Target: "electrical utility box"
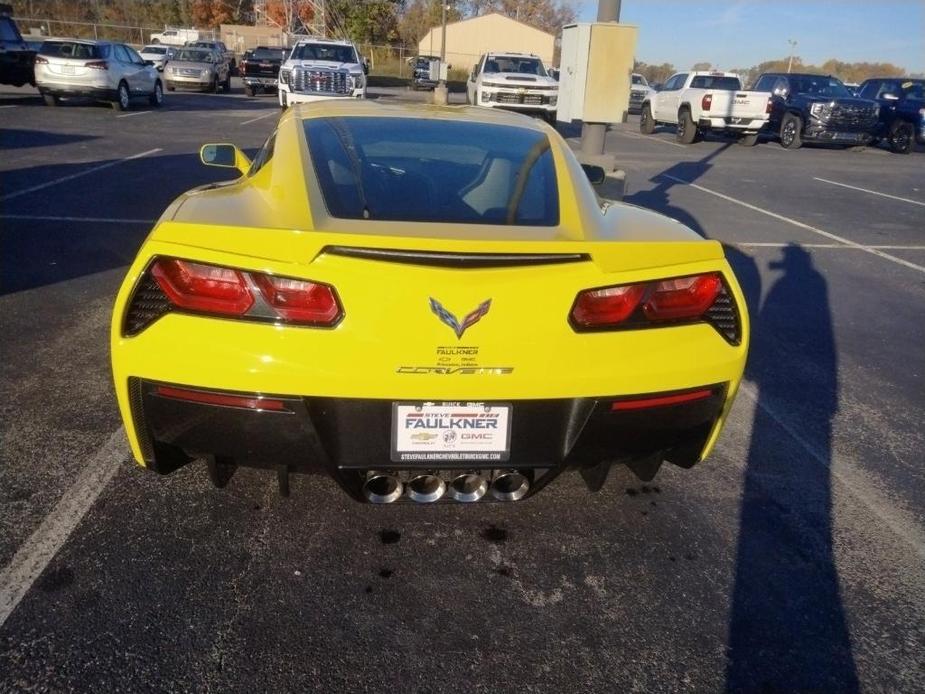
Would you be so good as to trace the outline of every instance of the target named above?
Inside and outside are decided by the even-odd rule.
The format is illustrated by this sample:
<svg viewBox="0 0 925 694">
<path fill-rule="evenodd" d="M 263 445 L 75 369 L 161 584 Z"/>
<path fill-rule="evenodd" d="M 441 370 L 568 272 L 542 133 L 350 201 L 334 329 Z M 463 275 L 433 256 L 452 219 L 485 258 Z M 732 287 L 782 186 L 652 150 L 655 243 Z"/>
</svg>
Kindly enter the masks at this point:
<svg viewBox="0 0 925 694">
<path fill-rule="evenodd" d="M 639 27 L 611 22 L 576 23 L 562 28 L 557 120 L 567 122 L 577 120 L 594 123 L 614 123 L 623 122 L 628 111 L 631 80 Z"/>
</svg>

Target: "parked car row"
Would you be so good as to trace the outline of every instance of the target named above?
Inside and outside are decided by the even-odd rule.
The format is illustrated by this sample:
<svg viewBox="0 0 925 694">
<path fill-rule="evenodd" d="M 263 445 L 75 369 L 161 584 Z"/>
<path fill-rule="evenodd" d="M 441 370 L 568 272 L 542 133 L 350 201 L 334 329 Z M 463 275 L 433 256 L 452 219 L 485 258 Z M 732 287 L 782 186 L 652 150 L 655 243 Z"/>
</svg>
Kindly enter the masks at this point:
<svg viewBox="0 0 925 694">
<path fill-rule="evenodd" d="M 796 73 L 765 73 L 757 79 L 752 91 L 744 91 L 736 73 L 690 71 L 675 74 L 665 82 L 659 91 L 650 90 L 643 98 L 641 105 L 640 131 L 650 135 L 659 124 L 675 125 L 678 142 L 689 144 L 696 142 L 707 132 L 718 131 L 737 135 L 741 144 L 752 146 L 763 136 L 777 138 L 784 148 L 797 149 L 805 142 L 817 142 L 864 146 L 884 139 L 894 153 L 909 153 L 916 142 L 925 145 L 925 79 L 885 78 L 869 79 L 859 86 L 856 95 L 834 76 Z"/>
</svg>

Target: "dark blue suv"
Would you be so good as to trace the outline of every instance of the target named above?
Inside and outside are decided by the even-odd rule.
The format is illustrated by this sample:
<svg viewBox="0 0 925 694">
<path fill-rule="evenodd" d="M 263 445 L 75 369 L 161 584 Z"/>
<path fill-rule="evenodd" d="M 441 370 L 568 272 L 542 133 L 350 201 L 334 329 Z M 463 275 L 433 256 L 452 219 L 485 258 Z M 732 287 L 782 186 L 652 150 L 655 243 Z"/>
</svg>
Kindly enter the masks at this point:
<svg viewBox="0 0 925 694">
<path fill-rule="evenodd" d="M 878 137 L 886 140 L 891 150 L 896 153 L 908 154 L 913 148 L 915 142 L 925 145 L 925 79 L 893 78 L 871 78 L 860 84 L 859 95 L 864 98 L 875 99 L 881 105 Z"/>
</svg>

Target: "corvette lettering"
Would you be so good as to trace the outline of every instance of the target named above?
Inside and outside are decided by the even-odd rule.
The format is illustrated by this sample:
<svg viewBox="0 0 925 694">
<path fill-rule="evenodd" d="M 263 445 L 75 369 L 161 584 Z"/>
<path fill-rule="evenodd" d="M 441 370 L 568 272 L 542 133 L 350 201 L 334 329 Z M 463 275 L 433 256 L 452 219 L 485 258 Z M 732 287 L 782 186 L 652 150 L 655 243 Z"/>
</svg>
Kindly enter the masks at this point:
<svg viewBox="0 0 925 694">
<path fill-rule="evenodd" d="M 400 374 L 425 374 L 448 375 L 503 375 L 510 374 L 514 371 L 514 367 L 490 367 L 468 366 L 399 366 L 396 372 Z"/>
</svg>

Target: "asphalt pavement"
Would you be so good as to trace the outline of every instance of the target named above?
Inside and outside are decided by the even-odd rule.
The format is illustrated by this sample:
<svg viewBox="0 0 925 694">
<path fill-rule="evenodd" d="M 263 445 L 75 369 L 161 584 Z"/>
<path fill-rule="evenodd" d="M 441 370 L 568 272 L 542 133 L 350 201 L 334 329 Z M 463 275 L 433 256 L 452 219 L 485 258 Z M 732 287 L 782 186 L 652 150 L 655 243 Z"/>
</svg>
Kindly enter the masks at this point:
<svg viewBox="0 0 925 694">
<path fill-rule="evenodd" d="M 231 95 L 168 94 L 165 107 L 118 113 L 103 105 L 44 106 L 31 88 L 0 92 L 0 692 L 92 691 L 701 692 L 911 692 L 925 688 L 925 150 L 901 157 L 878 148 L 850 150 L 814 146 L 787 152 L 771 141 L 749 149 L 716 137 L 686 148 L 667 130 L 643 137 L 635 118 L 610 130 L 606 144 L 628 174 L 627 202 L 662 211 L 724 244 L 749 300 L 754 337 L 745 383 L 714 455 L 689 472 L 666 465 L 651 484 L 615 471 L 601 493 L 589 494 L 579 476 L 564 476 L 535 498 L 512 504 L 373 507 L 354 503 L 325 478 L 293 477 L 291 498 L 280 498 L 272 476 L 242 469 L 224 491 L 211 488 L 202 465 L 163 478 L 130 465 L 110 382 L 108 328 L 116 288 L 152 223 L 174 197 L 194 186 L 229 177 L 197 161 L 201 143 L 227 140 L 253 152 L 272 131 L 279 110 L 274 96 L 245 97 L 237 81 Z M 370 94 L 381 99 L 422 99 L 426 96 L 395 89 Z"/>
</svg>

